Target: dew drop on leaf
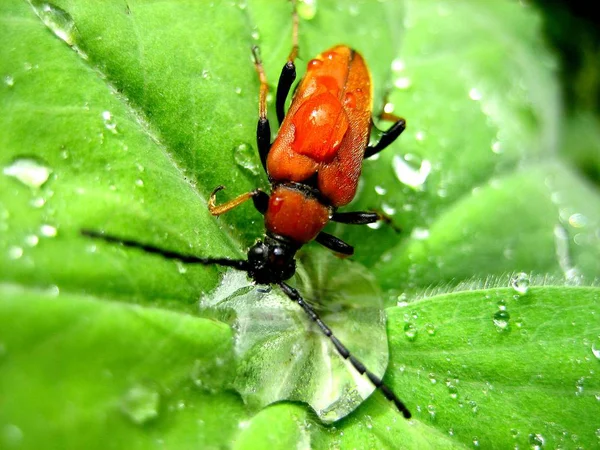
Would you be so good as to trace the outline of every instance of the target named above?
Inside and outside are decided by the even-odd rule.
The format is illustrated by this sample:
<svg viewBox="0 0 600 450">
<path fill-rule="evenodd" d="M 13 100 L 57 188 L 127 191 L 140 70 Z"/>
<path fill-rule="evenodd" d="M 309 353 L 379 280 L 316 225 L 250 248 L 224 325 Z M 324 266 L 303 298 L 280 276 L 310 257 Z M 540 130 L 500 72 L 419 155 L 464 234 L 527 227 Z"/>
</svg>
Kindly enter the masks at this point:
<svg viewBox="0 0 600 450">
<path fill-rule="evenodd" d="M 594 356 L 599 360 L 600 360 L 600 345 L 598 345 L 595 343 L 593 343 L 591 347 L 591 350 Z"/>
<path fill-rule="evenodd" d="M 56 227 L 53 226 L 48 224 L 43 224 L 40 228 L 40 232 L 43 236 L 48 237 L 54 237 L 57 235 L 57 231 Z"/>
<path fill-rule="evenodd" d="M 393 156 L 392 167 L 397 179 L 405 185 L 410 187 L 415 190 L 424 190 L 424 184 L 430 174 L 432 166 L 428 160 L 421 160 L 417 157 L 409 154 L 404 156 L 404 159 L 398 155 Z"/>
<path fill-rule="evenodd" d="M 8 257 L 11 259 L 15 260 L 21 258 L 23 254 L 23 250 L 21 247 L 15 246 L 11 246 L 8 250 Z"/>
<path fill-rule="evenodd" d="M 234 148 L 234 159 L 237 165 L 245 171 L 255 176 L 259 175 L 259 168 L 257 164 L 256 165 L 255 153 L 250 145 L 243 143 Z"/>
<path fill-rule="evenodd" d="M 414 324 L 409 322 L 410 323 L 406 323 L 404 327 L 404 331 L 405 335 L 409 341 L 412 341 L 416 340 L 418 332 L 417 328 Z"/>
<path fill-rule="evenodd" d="M 25 244 L 30 247 L 35 247 L 39 242 L 39 238 L 37 235 L 33 234 L 29 235 L 27 235 L 24 239 Z"/>
<path fill-rule="evenodd" d="M 424 327 L 426 331 L 429 336 L 434 336 L 436 332 L 436 329 L 434 325 L 430 323 L 426 323 Z"/>
<path fill-rule="evenodd" d="M 297 7 L 297 12 L 300 17 L 305 20 L 310 20 L 314 18 L 317 12 L 317 0 L 299 0 Z"/>
<path fill-rule="evenodd" d="M 499 310 L 494 314 L 493 318 L 493 322 L 499 332 L 509 331 L 509 322 L 510 316 L 507 310 Z"/>
<path fill-rule="evenodd" d="M 35 190 L 40 188 L 45 183 L 46 183 L 53 170 L 46 164 L 37 159 L 26 157 L 14 159 L 13 163 L 8 166 L 4 167 L 3 171 L 4 175 L 15 178 L 25 185 Z"/>
<path fill-rule="evenodd" d="M 75 25 L 73 19 L 67 12 L 56 6 L 50 3 L 37 0 L 32 0 L 30 2 L 36 13 L 45 25 L 58 37 L 70 46 L 75 45 Z"/>
<path fill-rule="evenodd" d="M 514 275 L 511 280 L 511 285 L 514 290 L 520 295 L 525 295 L 528 291 L 530 283 L 530 279 L 529 275 L 523 272 L 521 272 Z"/>
<path fill-rule="evenodd" d="M 144 424 L 157 417 L 160 403 L 160 395 L 156 390 L 141 384 L 136 384 L 127 391 L 121 400 L 121 410 L 131 421 L 138 425 Z"/>
<path fill-rule="evenodd" d="M 23 438 L 23 433 L 21 429 L 17 426 L 13 424 L 7 424 L 2 426 L 0 430 L 0 446 L 3 448 L 20 448 L 22 444 Z"/>
<path fill-rule="evenodd" d="M 544 438 L 541 434 L 537 433 L 531 433 L 533 434 L 529 434 L 529 442 L 532 450 L 541 450 L 545 442 Z"/>
<path fill-rule="evenodd" d="M 117 125 L 110 111 L 104 111 L 103 113 L 102 111 L 102 116 L 104 123 L 105 128 L 114 134 L 118 134 Z"/>
</svg>

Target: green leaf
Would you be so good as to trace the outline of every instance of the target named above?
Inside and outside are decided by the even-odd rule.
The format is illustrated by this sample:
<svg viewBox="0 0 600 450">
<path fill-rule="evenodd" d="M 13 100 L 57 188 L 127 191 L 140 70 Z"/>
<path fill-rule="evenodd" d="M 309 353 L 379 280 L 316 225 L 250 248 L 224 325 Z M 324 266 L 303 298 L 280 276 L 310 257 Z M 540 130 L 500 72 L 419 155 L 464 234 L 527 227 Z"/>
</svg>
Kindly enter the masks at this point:
<svg viewBox="0 0 600 450">
<path fill-rule="evenodd" d="M 236 333 L 234 348 L 239 364 L 234 387 L 242 396 L 246 403 L 254 407 L 263 407 L 282 400 L 302 401 L 309 404 L 323 422 L 330 423 L 338 420 L 351 412 L 374 391 L 374 386 L 341 358 L 329 339 L 298 305 L 277 289 L 265 290 L 264 286 L 249 286 L 246 274 L 232 270 L 225 274 L 221 285 L 201 302 L 203 312 L 231 324 Z M 309 305 L 332 330 L 336 338 L 352 349 L 352 354 L 356 357 L 378 377 L 382 377 L 388 362 L 386 322 L 381 294 L 370 274 L 359 264 L 332 258 L 325 249 L 308 255 L 301 255 L 295 286 Z"/>
<path fill-rule="evenodd" d="M 88 228 L 176 251 L 206 256 L 240 257 L 262 230 L 261 218 L 248 204 L 214 221 L 205 208 L 211 189 L 224 183 L 230 196 L 269 185 L 254 151 L 258 81 L 248 49 L 259 43 L 272 90 L 291 46 L 290 3 L 259 0 L 240 2 L 32 1 L 8 0 L 0 3 L 3 43 L 0 49 L 0 149 L 0 448 L 131 448 L 290 447 L 395 448 L 534 447 L 593 448 L 597 443 L 600 388 L 595 377 L 599 347 L 597 279 L 600 267 L 600 200 L 597 190 L 573 173 L 558 156 L 562 115 L 553 60 L 542 39 L 537 11 L 514 2 L 395 2 L 319 0 L 313 19 L 305 11 L 300 22 L 299 76 L 310 57 L 339 42 L 360 50 L 372 70 L 376 113 L 387 99 L 408 122 L 408 130 L 377 159 L 365 162 L 358 197 L 348 210 L 383 209 L 403 231 L 336 225 L 329 230 L 356 247 L 356 259 L 374 273 L 387 301 L 390 362 L 385 381 L 403 399 L 416 417 L 408 422 L 377 392 L 345 418 L 327 427 L 305 404 L 280 403 L 262 409 L 241 399 L 231 331 L 226 325 L 198 316 L 198 300 L 219 284 L 217 269 L 185 266 L 138 251 L 83 238 L 79 231 Z M 350 348 L 381 374 L 386 349 L 352 328 L 360 309 L 334 324 Z M 286 346 L 266 354 L 279 360 L 290 355 Z M 316 273 L 302 289 L 313 298 Z M 256 361 L 264 368 L 270 363 L 264 354 Z M 341 280 L 351 272 L 345 267 L 338 272 Z"/>
</svg>

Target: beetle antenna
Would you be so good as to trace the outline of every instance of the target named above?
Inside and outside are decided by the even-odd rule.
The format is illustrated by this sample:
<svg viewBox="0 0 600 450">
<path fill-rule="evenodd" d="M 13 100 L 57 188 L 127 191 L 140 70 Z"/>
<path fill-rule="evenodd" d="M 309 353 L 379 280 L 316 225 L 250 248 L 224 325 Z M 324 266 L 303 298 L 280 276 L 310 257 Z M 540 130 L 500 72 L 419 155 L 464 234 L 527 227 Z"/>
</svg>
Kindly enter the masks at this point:
<svg viewBox="0 0 600 450">
<path fill-rule="evenodd" d="M 217 265 L 235 268 L 235 269 L 248 272 L 248 264 L 246 260 L 237 260 L 226 258 L 205 258 L 184 254 L 137 242 L 132 240 L 124 239 L 91 230 L 84 229 L 80 231 L 82 235 L 96 239 L 100 239 L 107 242 L 120 244 L 126 247 L 134 248 L 142 250 L 148 253 L 159 255 L 166 259 L 177 260 L 189 264 Z"/>
<path fill-rule="evenodd" d="M 359 360 L 355 358 L 343 344 L 336 338 L 331 330 L 321 319 L 311 306 L 305 301 L 297 290 L 284 282 L 277 283 L 286 295 L 293 301 L 297 303 L 305 312 L 320 328 L 325 335 L 331 340 L 337 351 L 344 359 L 349 360 L 352 365 L 361 375 L 365 374 L 372 384 L 382 392 L 388 400 L 392 401 L 407 420 L 412 416 L 409 410 L 404 404 L 381 379 L 367 369 Z"/>
</svg>

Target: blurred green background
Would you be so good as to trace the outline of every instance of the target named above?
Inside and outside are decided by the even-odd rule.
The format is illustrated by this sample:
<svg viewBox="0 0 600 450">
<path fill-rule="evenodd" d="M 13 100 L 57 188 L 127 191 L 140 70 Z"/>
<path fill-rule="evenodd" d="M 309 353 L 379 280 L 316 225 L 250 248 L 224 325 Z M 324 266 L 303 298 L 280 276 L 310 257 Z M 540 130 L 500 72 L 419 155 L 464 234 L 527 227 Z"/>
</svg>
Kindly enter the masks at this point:
<svg viewBox="0 0 600 450">
<path fill-rule="evenodd" d="M 565 157 L 596 186 L 600 186 L 600 12 L 594 2 L 578 0 L 573 1 L 551 0 L 536 0 L 535 4 L 543 13 L 545 31 L 549 44 L 555 49 L 560 60 L 560 76 L 566 116 L 564 124 L 562 150 Z"/>
</svg>

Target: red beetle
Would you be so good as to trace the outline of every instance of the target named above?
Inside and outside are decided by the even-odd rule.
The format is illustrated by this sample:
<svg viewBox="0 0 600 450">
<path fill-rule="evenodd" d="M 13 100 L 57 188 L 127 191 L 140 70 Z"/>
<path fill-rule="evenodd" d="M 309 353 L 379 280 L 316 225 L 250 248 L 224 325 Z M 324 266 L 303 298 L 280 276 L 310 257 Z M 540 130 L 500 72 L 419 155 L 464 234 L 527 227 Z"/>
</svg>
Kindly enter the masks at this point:
<svg viewBox="0 0 600 450">
<path fill-rule="evenodd" d="M 338 45 L 322 53 L 308 63 L 306 74 L 297 87 L 287 114 L 284 113 L 284 105 L 296 75 L 294 60 L 297 54 L 297 16 L 294 7 L 293 49 L 281 73 L 276 94 L 276 110 L 280 128 L 276 139 L 272 144 L 266 104 L 268 85 L 257 47 L 253 48 L 255 64 L 260 78 L 259 117 L 257 128 L 257 143 L 260 159 L 271 183 L 271 195 L 259 189 L 241 195 L 223 205 L 216 205 L 216 195 L 224 186 L 217 187 L 210 196 L 209 211 L 217 217 L 251 198 L 256 209 L 264 215 L 266 232 L 263 239 L 256 242 L 249 250 L 245 260 L 234 260 L 227 258 L 205 258 L 177 253 L 132 241 L 125 240 L 88 230 L 82 231 L 85 235 L 119 243 L 187 263 L 228 266 L 245 272 L 257 284 L 277 284 L 288 297 L 299 305 L 331 341 L 340 355 L 349 361 L 359 373 L 366 374 L 370 381 L 408 418 L 412 415 L 399 398 L 375 375 L 350 353 L 295 289 L 284 282 L 294 275 L 296 267 L 295 254 L 304 244 L 314 240 L 341 255 L 351 255 L 354 249 L 342 240 L 322 231 L 329 221 L 351 224 L 369 224 L 385 218 L 376 212 L 337 212 L 337 208 L 348 204 L 355 196 L 363 159 L 372 156 L 385 148 L 397 138 L 405 128 L 405 121 L 399 118 L 387 131 L 382 132 L 378 143 L 370 147 L 369 140 L 372 125 L 372 89 L 370 73 L 361 55 L 347 46 Z"/>
</svg>

